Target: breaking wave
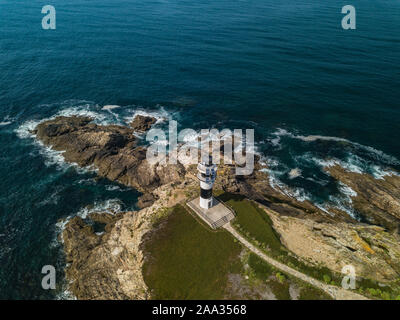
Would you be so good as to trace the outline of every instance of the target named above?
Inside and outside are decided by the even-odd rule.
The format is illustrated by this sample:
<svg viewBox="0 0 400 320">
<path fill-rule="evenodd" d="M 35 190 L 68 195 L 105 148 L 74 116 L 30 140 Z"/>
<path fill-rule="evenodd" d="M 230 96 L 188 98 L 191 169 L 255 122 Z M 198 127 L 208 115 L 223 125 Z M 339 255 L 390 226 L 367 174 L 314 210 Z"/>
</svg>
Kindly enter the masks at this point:
<svg viewBox="0 0 400 320">
<path fill-rule="evenodd" d="M 301 140 L 307 142 L 314 142 L 319 140 L 328 141 L 343 142 L 351 145 L 362 150 L 366 151 L 377 160 L 389 165 L 400 165 L 400 161 L 395 157 L 387 154 L 370 146 L 366 146 L 349 140 L 344 138 L 328 136 L 316 135 L 297 135 L 290 132 L 282 128 L 278 128 L 272 135 L 279 137 L 286 136 L 295 139 Z"/>
</svg>

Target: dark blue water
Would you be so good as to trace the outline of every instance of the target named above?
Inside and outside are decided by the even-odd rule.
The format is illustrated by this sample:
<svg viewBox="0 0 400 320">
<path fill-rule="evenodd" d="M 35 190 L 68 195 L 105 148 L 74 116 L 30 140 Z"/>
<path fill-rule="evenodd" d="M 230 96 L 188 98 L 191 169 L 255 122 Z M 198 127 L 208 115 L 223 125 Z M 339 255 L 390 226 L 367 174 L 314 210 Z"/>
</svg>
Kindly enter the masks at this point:
<svg viewBox="0 0 400 320">
<path fill-rule="evenodd" d="M 321 170 L 322 161 L 330 158 L 353 170 L 372 173 L 378 177 L 386 170 L 399 169 L 400 71 L 400 2 L 393 0 L 356 0 L 351 3 L 357 8 L 357 30 L 344 31 L 341 27 L 341 7 L 349 3 L 343 1 L 281 0 L 214 1 L 172 0 L 151 1 L 143 0 L 95 0 L 47 1 L 57 9 L 57 30 L 48 31 L 41 28 L 43 1 L 1 0 L 0 8 L 0 298 L 52 298 L 61 293 L 64 261 L 57 238 L 58 219 L 83 213 L 86 206 L 101 208 L 112 206 L 121 210 L 135 208 L 137 193 L 104 180 L 96 181 L 95 174 L 62 163 L 60 156 L 44 149 L 29 135 L 27 129 L 42 119 L 59 114 L 93 114 L 99 123 L 124 122 L 139 110 L 178 119 L 180 128 L 255 128 L 259 151 L 269 164 L 273 183 L 287 186 L 292 194 L 300 199 L 308 198 L 322 205 L 329 203 L 345 208 L 354 216 L 346 201 L 346 189 L 336 183 Z M 56 293 L 41 290 L 41 267 L 46 264 L 57 266 L 59 279 Z M 288 174 L 294 168 L 301 170 L 301 176 L 294 178 Z M 106 104 L 120 105 L 119 109 L 100 110 Z M 309 135 L 324 136 L 318 139 Z"/>
</svg>

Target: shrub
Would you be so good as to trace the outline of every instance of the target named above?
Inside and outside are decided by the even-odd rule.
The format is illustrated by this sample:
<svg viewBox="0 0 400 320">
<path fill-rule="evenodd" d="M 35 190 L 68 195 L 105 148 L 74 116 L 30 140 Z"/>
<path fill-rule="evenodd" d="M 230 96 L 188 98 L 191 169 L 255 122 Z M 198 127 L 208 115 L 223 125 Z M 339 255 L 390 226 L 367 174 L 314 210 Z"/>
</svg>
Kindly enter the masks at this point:
<svg viewBox="0 0 400 320">
<path fill-rule="evenodd" d="M 329 275 L 325 274 L 324 273 L 323 278 L 324 282 L 328 284 L 331 282 L 331 277 Z"/>
</svg>

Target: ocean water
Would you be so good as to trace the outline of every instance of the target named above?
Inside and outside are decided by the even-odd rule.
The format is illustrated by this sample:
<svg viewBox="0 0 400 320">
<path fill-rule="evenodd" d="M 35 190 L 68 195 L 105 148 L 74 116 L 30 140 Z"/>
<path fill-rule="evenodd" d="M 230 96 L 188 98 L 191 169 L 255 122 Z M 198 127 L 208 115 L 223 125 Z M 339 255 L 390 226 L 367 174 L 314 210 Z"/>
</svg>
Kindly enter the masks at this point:
<svg viewBox="0 0 400 320">
<path fill-rule="evenodd" d="M 321 170 L 322 166 L 339 163 L 350 170 L 374 174 L 378 179 L 399 168 L 400 99 L 400 2 L 393 0 L 356 0 L 352 2 L 357 11 L 357 30 L 341 29 L 341 8 L 349 3 L 343 1 L 281 0 L 157 0 L 96 0 L 46 1 L 57 9 L 57 30 L 41 30 L 43 2 L 34 0 L 1 0 L 0 8 L 0 299 L 44 299 L 63 298 L 63 270 L 65 263 L 57 236 L 62 228 L 58 220 L 85 214 L 89 211 L 110 208 L 116 211 L 136 209 L 137 191 L 97 178 L 94 172 L 63 163 L 62 155 L 41 146 L 28 132 L 37 122 L 58 114 L 90 114 L 100 123 L 126 123 L 137 111 L 178 120 L 179 128 L 254 128 L 258 151 L 268 165 L 272 184 L 280 186 L 299 200 L 311 199 L 324 209 L 333 204 L 362 219 L 351 207 L 351 189 L 335 182 Z M 42 267 L 49 264 L 57 268 L 57 291 L 48 291 L 41 289 Z M 116 105 L 120 108 L 102 110 L 104 105 Z"/>
</svg>

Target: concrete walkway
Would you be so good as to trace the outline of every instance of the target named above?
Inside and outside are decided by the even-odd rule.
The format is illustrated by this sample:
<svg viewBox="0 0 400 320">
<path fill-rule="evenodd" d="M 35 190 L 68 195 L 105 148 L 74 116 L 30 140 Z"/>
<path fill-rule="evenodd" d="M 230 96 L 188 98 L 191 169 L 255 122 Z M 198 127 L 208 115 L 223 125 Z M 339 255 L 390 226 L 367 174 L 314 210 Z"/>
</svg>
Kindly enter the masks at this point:
<svg viewBox="0 0 400 320">
<path fill-rule="evenodd" d="M 289 267 L 285 264 L 281 263 L 265 254 L 259 249 L 248 241 L 242 236 L 229 224 L 222 226 L 229 232 L 247 248 L 254 253 L 271 265 L 278 269 L 299 279 L 310 284 L 315 287 L 320 289 L 324 291 L 328 294 L 333 298 L 337 300 L 367 300 L 369 299 L 357 293 L 338 287 L 331 285 L 326 284 L 315 279 L 294 269 Z"/>
</svg>

